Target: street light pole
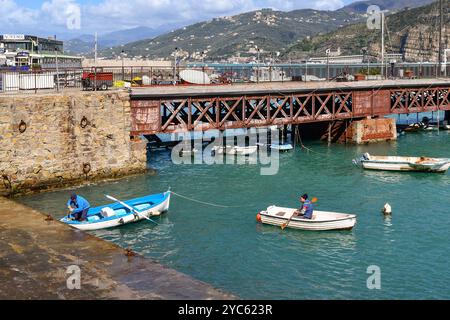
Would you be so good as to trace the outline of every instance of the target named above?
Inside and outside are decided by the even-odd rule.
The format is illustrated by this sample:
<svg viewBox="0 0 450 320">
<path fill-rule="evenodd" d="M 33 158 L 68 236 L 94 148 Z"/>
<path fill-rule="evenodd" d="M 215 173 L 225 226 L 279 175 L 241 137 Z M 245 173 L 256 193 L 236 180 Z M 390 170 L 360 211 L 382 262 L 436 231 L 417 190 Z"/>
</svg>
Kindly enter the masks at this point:
<svg viewBox="0 0 450 320">
<path fill-rule="evenodd" d="M 122 63 L 122 81 L 124 81 L 124 54 L 125 54 L 124 50 L 121 51 Z"/>
<path fill-rule="evenodd" d="M 327 81 L 330 81 L 330 73 L 329 62 L 329 58 L 331 51 L 332 50 L 328 49 L 326 50 L 327 64 Z"/>
<path fill-rule="evenodd" d="M 442 40 L 443 22 L 443 1 L 441 0 L 439 1 L 440 11 L 440 18 L 439 37 L 439 52 L 438 56 L 439 64 L 439 75 L 442 75 L 442 58 L 443 44 Z"/>
<path fill-rule="evenodd" d="M 260 63 L 260 50 L 256 45 L 255 48 L 256 46 L 257 56 L 257 83 L 259 83 L 260 71 L 259 65 Z"/>
<path fill-rule="evenodd" d="M 306 58 L 305 63 L 305 82 L 307 82 L 308 72 L 308 61 Z"/>
<path fill-rule="evenodd" d="M 384 74 L 385 60 L 385 25 L 384 12 L 382 12 L 381 15 L 382 41 L 382 66 L 381 71 L 382 77 L 384 80 L 385 72 Z"/>
<path fill-rule="evenodd" d="M 207 84 L 206 83 L 205 76 L 205 67 L 204 63 L 205 53 L 204 51 L 201 52 L 202 64 L 203 80 L 203 85 Z"/>
<path fill-rule="evenodd" d="M 56 71 L 56 80 L 57 92 L 59 92 L 59 74 L 58 57 L 58 49 L 59 48 L 55 47 L 55 55 Z"/>
<path fill-rule="evenodd" d="M 174 57 L 174 61 L 173 78 L 173 85 L 176 85 L 176 75 L 177 59 L 178 47 L 175 48 Z"/>
</svg>

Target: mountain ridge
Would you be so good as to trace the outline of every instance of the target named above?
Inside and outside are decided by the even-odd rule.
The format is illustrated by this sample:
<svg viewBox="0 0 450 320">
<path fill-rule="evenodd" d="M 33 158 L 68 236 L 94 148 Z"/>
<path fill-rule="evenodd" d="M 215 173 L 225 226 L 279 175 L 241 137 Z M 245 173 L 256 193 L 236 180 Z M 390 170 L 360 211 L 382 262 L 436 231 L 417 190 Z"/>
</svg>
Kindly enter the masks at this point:
<svg viewBox="0 0 450 320">
<path fill-rule="evenodd" d="M 129 57 L 168 58 L 178 47 L 180 51 L 179 56 L 196 60 L 201 60 L 201 52 L 205 52 L 205 59 L 226 59 L 236 55 L 253 56 L 257 54 L 257 46 L 263 55 L 284 50 L 291 43 L 300 38 L 314 35 L 318 33 L 326 33 L 344 25 L 361 20 L 362 16 L 358 14 L 353 14 L 342 11 L 323 11 L 311 9 L 303 9 L 287 12 L 268 9 L 263 9 L 232 16 L 220 17 L 181 28 L 154 38 L 133 42 L 120 47 L 104 50 L 101 54 L 107 57 L 118 57 L 123 49 Z"/>
<path fill-rule="evenodd" d="M 437 3 L 433 3 L 425 6 L 411 9 L 405 9 L 386 17 L 386 27 L 387 31 L 386 40 L 387 53 L 399 53 L 403 54 L 405 59 L 411 61 L 435 61 L 437 58 L 437 53 L 439 45 L 439 31 L 438 27 L 439 9 Z M 369 54 L 379 58 L 381 49 L 381 34 L 380 30 L 369 30 L 365 24 L 362 23 L 343 27 L 324 35 L 319 35 L 308 39 L 304 39 L 290 46 L 284 54 L 284 58 L 295 59 L 304 59 L 309 56 L 320 55 L 324 56 L 327 49 L 335 50 L 340 47 L 342 54 L 362 54 L 364 48 L 367 48 Z M 447 11 L 443 13 L 445 30 L 443 42 L 448 44 L 450 40 L 450 15 L 449 10 L 450 4 L 450 0 L 444 0 L 445 7 Z"/>
</svg>

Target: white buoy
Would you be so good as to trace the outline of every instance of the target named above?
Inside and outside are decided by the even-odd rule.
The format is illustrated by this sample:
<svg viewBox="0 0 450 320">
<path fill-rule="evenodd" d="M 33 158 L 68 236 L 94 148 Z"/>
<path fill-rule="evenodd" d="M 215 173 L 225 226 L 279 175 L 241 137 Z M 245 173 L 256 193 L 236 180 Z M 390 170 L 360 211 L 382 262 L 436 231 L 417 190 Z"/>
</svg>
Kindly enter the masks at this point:
<svg viewBox="0 0 450 320">
<path fill-rule="evenodd" d="M 392 208 L 389 203 L 386 203 L 382 210 L 382 213 L 385 215 L 391 215 L 392 213 Z"/>
</svg>

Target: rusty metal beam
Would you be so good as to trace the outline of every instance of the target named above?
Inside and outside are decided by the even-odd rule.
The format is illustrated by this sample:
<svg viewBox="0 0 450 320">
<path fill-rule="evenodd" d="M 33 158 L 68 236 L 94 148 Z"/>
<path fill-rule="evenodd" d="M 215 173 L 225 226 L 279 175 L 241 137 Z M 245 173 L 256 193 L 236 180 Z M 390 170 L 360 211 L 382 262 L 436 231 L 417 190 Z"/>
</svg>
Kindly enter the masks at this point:
<svg viewBox="0 0 450 320">
<path fill-rule="evenodd" d="M 444 110 L 450 110 L 450 87 L 412 87 L 408 89 L 404 87 L 385 89 L 350 90 L 352 89 L 337 91 L 335 88 L 329 92 L 316 92 L 281 95 L 262 94 L 249 96 L 244 95 L 228 96 L 185 97 L 172 100 L 168 99 L 163 100 L 133 99 L 131 106 L 131 135 L 181 132 L 196 130 L 205 131 L 215 129 L 225 130 L 230 129 L 309 123 L 315 122 L 359 118 L 370 116 L 383 116 L 389 114 L 405 114 L 421 112 Z"/>
</svg>

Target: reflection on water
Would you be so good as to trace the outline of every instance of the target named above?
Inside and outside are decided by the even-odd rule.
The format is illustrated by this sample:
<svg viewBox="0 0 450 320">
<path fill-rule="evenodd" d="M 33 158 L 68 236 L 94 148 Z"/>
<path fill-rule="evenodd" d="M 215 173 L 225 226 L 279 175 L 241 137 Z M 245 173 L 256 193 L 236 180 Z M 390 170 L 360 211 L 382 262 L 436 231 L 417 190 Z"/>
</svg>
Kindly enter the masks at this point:
<svg viewBox="0 0 450 320">
<path fill-rule="evenodd" d="M 333 248 L 340 250 L 344 249 L 353 250 L 356 248 L 356 239 L 353 231 L 310 231 L 290 229 L 288 228 L 282 231 L 281 227 L 259 224 L 256 225 L 257 236 L 260 241 L 262 241 L 267 237 L 281 237 L 289 242 L 289 246 L 296 247 L 300 246 L 306 250 L 310 251 L 321 250 L 324 243 L 327 243 L 327 250 L 333 250 Z"/>
<path fill-rule="evenodd" d="M 363 175 L 369 179 L 371 179 L 379 181 L 383 183 L 396 184 L 400 183 L 401 181 L 406 179 L 405 173 L 403 172 L 378 171 L 364 170 Z"/>
</svg>

